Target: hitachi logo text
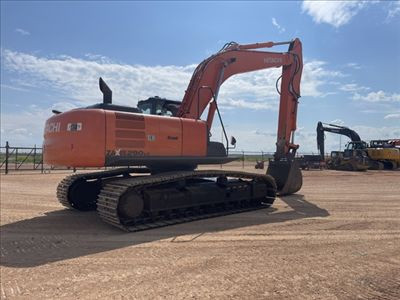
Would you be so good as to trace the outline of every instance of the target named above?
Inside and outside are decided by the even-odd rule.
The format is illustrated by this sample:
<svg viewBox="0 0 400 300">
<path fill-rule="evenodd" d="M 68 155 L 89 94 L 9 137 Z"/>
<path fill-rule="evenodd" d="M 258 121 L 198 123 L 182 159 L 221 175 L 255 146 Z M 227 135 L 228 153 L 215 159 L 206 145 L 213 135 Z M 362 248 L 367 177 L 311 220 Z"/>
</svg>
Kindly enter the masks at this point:
<svg viewBox="0 0 400 300">
<path fill-rule="evenodd" d="M 283 61 L 282 58 L 276 57 L 278 58 L 270 57 L 266 57 L 268 58 L 264 58 L 264 63 L 268 63 L 266 64 L 273 63 L 277 63 L 282 64 Z"/>
<path fill-rule="evenodd" d="M 45 133 L 55 132 L 59 132 L 60 130 L 60 122 L 50 122 L 52 123 L 47 123 L 45 127 Z"/>
</svg>

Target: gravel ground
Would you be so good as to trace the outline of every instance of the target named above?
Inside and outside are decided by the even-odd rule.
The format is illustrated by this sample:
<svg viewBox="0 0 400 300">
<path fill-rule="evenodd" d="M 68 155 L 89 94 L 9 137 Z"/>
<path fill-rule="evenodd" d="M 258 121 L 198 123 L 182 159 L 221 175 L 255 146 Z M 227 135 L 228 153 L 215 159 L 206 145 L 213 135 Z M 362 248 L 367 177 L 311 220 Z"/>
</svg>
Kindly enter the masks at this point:
<svg viewBox="0 0 400 300">
<path fill-rule="evenodd" d="M 309 299 L 400 299 L 400 171 L 370 171 L 362 173 L 331 171 L 304 171 L 304 185 L 299 194 L 277 199 L 272 208 L 183 224 L 136 233 L 125 233 L 102 223 L 94 212 L 84 213 L 64 209 L 55 198 L 56 185 L 68 173 L 1 175 L 1 299 L 94 299 L 166 298 Z"/>
</svg>

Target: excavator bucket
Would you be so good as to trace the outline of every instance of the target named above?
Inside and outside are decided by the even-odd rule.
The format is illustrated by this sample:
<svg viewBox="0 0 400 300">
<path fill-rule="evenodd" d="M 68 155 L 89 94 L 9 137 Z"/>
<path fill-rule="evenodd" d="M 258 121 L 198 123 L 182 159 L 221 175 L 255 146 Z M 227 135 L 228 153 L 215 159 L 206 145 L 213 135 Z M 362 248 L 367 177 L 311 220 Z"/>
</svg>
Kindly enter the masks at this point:
<svg viewBox="0 0 400 300">
<path fill-rule="evenodd" d="M 289 195 L 295 193 L 301 189 L 302 185 L 302 174 L 299 167 L 299 163 L 296 161 L 270 161 L 267 170 L 267 174 L 272 176 L 275 180 L 277 185 L 279 195 Z"/>
</svg>

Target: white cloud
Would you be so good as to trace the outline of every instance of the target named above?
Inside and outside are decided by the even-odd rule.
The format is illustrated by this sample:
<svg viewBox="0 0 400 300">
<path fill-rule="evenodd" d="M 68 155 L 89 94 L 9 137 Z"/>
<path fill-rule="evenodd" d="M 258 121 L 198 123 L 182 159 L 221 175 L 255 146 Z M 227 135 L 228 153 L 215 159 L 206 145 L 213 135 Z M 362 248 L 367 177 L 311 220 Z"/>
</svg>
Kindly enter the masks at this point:
<svg viewBox="0 0 400 300">
<path fill-rule="evenodd" d="M 306 61 L 303 67 L 303 72 L 301 85 L 302 95 L 304 96 L 323 97 L 333 92 L 322 91 L 323 85 L 330 83 L 329 78 L 339 78 L 347 76 L 339 71 L 330 70 L 326 68 L 326 62 L 317 60 L 313 60 L 311 61 Z"/>
<path fill-rule="evenodd" d="M 29 90 L 25 88 L 15 86 L 6 84 L 2 84 L 0 85 L 2 89 L 3 88 L 17 91 L 28 92 Z"/>
<path fill-rule="evenodd" d="M 400 119 L 400 113 L 391 113 L 393 114 L 389 114 L 384 117 L 384 119 Z"/>
<path fill-rule="evenodd" d="M 319 23 L 326 23 L 331 25 L 337 28 L 348 23 L 360 10 L 368 4 L 367 1 L 303 1 L 302 6 L 302 10 L 309 14 L 313 18 L 314 22 Z"/>
<path fill-rule="evenodd" d="M 387 120 L 391 119 L 395 119 L 400 114 L 399 105 L 393 102 L 391 103 L 384 103 L 364 102 L 363 105 L 365 104 L 368 108 L 364 109 L 358 110 L 359 112 L 367 114 L 384 115 L 383 119 Z"/>
<path fill-rule="evenodd" d="M 361 125 L 357 125 L 353 127 L 350 127 L 355 130 L 360 136 L 362 140 L 368 141 L 376 139 L 387 139 L 396 138 L 400 136 L 400 127 L 394 127 L 396 126 L 391 127 L 387 126 L 377 127 L 373 127 Z"/>
<path fill-rule="evenodd" d="M 352 18 L 356 16 L 361 10 L 372 4 L 383 4 L 380 6 L 387 14 L 385 22 L 390 22 L 395 17 L 400 15 L 400 1 L 398 0 L 383 1 L 375 0 L 363 0 L 341 1 L 328 1 L 304 0 L 302 4 L 302 11 L 305 12 L 312 17 L 313 21 L 318 24 L 325 23 L 333 26 L 337 28 L 350 22 Z"/>
<path fill-rule="evenodd" d="M 371 89 L 369 87 L 359 86 L 359 85 L 355 83 L 351 83 L 349 84 L 345 84 L 339 87 L 340 90 L 348 92 L 353 92 L 367 90 Z"/>
<path fill-rule="evenodd" d="M 391 1 L 388 6 L 388 10 L 387 21 L 391 20 L 391 19 L 400 14 L 400 1 Z"/>
<path fill-rule="evenodd" d="M 219 102 L 220 106 L 224 108 L 230 109 L 237 108 L 245 108 L 257 110 L 259 109 L 276 110 L 277 110 L 277 106 L 276 103 L 278 101 L 270 102 L 272 101 L 254 102 L 241 100 L 237 100 L 230 98 L 222 98 Z"/>
<path fill-rule="evenodd" d="M 346 67 L 356 69 L 356 70 L 361 69 L 361 66 L 357 63 L 349 62 L 351 63 L 347 63 L 346 66 Z"/>
<path fill-rule="evenodd" d="M 361 109 L 357 110 L 360 112 L 370 114 L 375 114 L 386 115 L 382 118 L 386 120 L 398 118 L 397 112 L 400 105 L 400 93 L 392 93 L 386 92 L 382 90 L 369 92 L 370 88 L 363 86 L 359 86 L 357 83 L 343 84 L 339 89 L 343 91 L 351 93 L 350 99 L 356 102 Z"/>
<path fill-rule="evenodd" d="M 335 119 L 330 122 L 330 124 L 332 124 L 340 126 L 344 126 L 345 124 L 346 123 L 342 120 L 340 119 Z"/>
<path fill-rule="evenodd" d="M 97 54 L 90 53 L 86 53 L 84 56 L 89 60 L 95 61 L 103 63 L 107 63 L 110 64 L 114 62 L 109 58 L 105 56 Z M 71 57 L 67 57 L 65 58 L 69 58 Z"/>
<path fill-rule="evenodd" d="M 279 24 L 278 23 L 274 17 L 273 16 L 272 21 L 273 26 L 274 26 L 278 29 L 279 33 L 281 33 L 285 32 L 285 28 L 283 27 Z"/>
<path fill-rule="evenodd" d="M 276 132 L 268 131 L 263 131 L 259 129 L 255 129 L 257 130 L 254 130 L 251 132 L 257 135 L 260 135 L 268 137 L 274 137 L 276 136 Z"/>
<path fill-rule="evenodd" d="M 26 36 L 26 35 L 30 35 L 30 32 L 26 30 L 20 28 L 16 28 L 15 31 L 20 34 Z"/>
<path fill-rule="evenodd" d="M 18 83 L 24 86 L 36 87 L 56 91 L 63 98 L 69 98 L 82 105 L 100 102 L 101 96 L 98 86 L 98 77 L 103 77 L 113 91 L 114 102 L 120 104 L 135 105 L 139 99 L 146 99 L 150 96 L 158 95 L 172 99 L 181 99 L 187 84 L 194 69 L 195 65 L 181 66 L 147 66 L 110 63 L 99 61 L 88 60 L 64 56 L 52 59 L 3 49 L 2 54 L 4 66 L 9 70 L 18 73 Z"/>
<path fill-rule="evenodd" d="M 147 98 L 156 95 L 172 99 L 182 99 L 183 95 L 195 66 L 196 65 L 178 66 L 153 66 L 131 65 L 110 62 L 108 58 L 90 54 L 91 60 L 63 56 L 52 59 L 3 49 L 2 54 L 4 65 L 8 70 L 18 73 L 16 82 L 19 86 L 35 88 L 37 87 L 55 91 L 60 94 L 60 98 L 72 99 L 75 104 L 84 105 L 100 102 L 101 96 L 98 87 L 98 77 L 103 77 L 113 91 L 113 99 L 115 103 L 135 106 L 138 100 Z M 279 96 L 275 88 L 275 82 L 281 73 L 281 69 L 275 68 L 237 75 L 231 78 L 221 87 L 219 99 L 222 105 L 229 107 L 245 107 L 255 109 L 273 109 L 277 107 Z M 301 90 L 302 96 L 321 97 L 327 94 L 323 89 L 323 85 L 328 83 L 329 78 L 345 76 L 340 72 L 327 69 L 325 61 L 311 60 L 304 64 Z"/>
<path fill-rule="evenodd" d="M 379 103 L 381 103 L 400 102 L 400 94 L 396 93 L 387 93 L 381 90 L 377 91 L 379 92 L 371 92 L 365 95 L 362 95 L 358 93 L 354 93 L 352 99 L 357 101 L 361 101 Z"/>
<path fill-rule="evenodd" d="M 280 68 L 270 69 L 238 75 L 231 78 L 221 87 L 220 94 L 220 103 L 226 106 L 228 104 L 233 107 L 245 107 L 253 109 L 268 109 L 277 110 L 279 102 L 279 96 L 276 90 L 276 80 L 281 74 L 281 69 Z M 326 68 L 326 62 L 315 60 L 310 60 L 304 62 L 301 85 L 301 93 L 302 97 L 324 97 L 332 92 L 325 90 L 325 85 L 329 83 L 329 78 L 345 77 L 343 73 Z"/>
</svg>

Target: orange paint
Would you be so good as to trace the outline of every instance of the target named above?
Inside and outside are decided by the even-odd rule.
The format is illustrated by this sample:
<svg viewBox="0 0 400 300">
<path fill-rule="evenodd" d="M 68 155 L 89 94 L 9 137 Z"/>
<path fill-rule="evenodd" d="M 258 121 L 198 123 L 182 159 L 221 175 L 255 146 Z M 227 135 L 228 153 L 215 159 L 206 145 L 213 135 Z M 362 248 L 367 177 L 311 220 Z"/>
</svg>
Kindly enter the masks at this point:
<svg viewBox="0 0 400 300">
<path fill-rule="evenodd" d="M 179 118 L 137 114 L 135 113 L 110 111 L 99 109 L 77 109 L 68 112 L 52 116 L 46 123 L 44 150 L 44 159 L 46 164 L 76 167 L 101 167 L 105 165 L 105 157 L 108 152 L 120 153 L 133 152 L 148 157 L 156 157 L 205 156 L 207 152 L 207 139 L 208 131 L 204 121 Z M 81 129 L 76 131 L 68 131 L 68 124 L 77 124 L 81 123 Z"/>
<path fill-rule="evenodd" d="M 105 114 L 103 110 L 93 109 L 77 109 L 53 116 L 47 120 L 44 136 L 44 142 L 43 146 L 44 158 L 45 163 L 53 165 L 95 167 L 104 165 L 105 159 L 104 153 L 105 149 Z M 68 130 L 68 124 L 77 124 L 82 123 L 82 128 L 78 131 L 74 131 Z"/>
</svg>

